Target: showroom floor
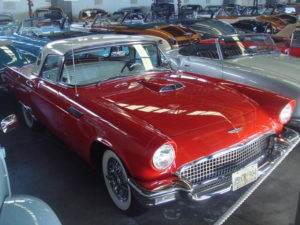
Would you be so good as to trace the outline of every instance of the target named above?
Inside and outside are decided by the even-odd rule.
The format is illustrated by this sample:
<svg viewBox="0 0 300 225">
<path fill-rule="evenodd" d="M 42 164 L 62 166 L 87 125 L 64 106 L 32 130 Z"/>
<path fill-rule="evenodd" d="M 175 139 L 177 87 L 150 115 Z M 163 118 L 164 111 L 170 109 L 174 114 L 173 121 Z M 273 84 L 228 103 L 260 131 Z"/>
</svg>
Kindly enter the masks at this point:
<svg viewBox="0 0 300 225">
<path fill-rule="evenodd" d="M 192 204 L 180 202 L 147 211 L 144 215 L 133 218 L 127 217 L 115 208 L 106 192 L 104 184 L 97 178 L 97 174 L 80 158 L 45 128 L 38 131 L 32 131 L 25 126 L 18 105 L 10 95 L 0 94 L 0 115 L 4 116 L 15 112 L 20 120 L 19 128 L 6 135 L 0 134 L 0 144 L 6 148 L 7 157 L 6 158 L 13 194 L 28 194 L 41 198 L 51 206 L 57 214 L 63 225 L 94 225 L 105 224 L 110 225 L 115 224 L 130 225 L 173 224 L 189 225 L 196 224 L 209 224 L 211 220 L 208 214 L 203 214 L 203 210 Z M 275 171 L 225 224 L 242 225 L 289 225 L 294 224 L 300 184 L 299 174 L 300 168 L 300 146 L 298 146 Z"/>
</svg>

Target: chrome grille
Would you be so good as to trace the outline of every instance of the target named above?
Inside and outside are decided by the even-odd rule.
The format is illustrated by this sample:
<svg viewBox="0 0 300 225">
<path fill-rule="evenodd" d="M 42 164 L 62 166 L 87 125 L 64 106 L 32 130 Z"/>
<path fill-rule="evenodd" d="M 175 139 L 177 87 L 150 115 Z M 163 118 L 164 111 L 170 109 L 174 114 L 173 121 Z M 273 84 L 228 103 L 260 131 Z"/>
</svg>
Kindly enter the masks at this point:
<svg viewBox="0 0 300 225">
<path fill-rule="evenodd" d="M 267 149 L 269 144 L 270 136 L 272 135 L 264 135 L 243 145 L 240 145 L 223 151 L 199 160 L 193 162 L 183 167 L 179 170 L 178 175 L 181 178 L 187 179 L 189 181 L 193 184 L 199 184 L 204 181 L 227 176 L 232 173 L 263 155 L 267 153 Z"/>
</svg>

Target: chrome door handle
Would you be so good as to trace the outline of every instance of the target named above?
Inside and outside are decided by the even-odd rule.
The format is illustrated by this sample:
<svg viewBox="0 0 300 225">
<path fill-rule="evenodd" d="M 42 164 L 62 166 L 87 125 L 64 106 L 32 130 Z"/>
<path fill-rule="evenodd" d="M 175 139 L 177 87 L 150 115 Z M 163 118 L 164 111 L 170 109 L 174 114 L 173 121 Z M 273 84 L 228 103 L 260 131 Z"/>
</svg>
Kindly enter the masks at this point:
<svg viewBox="0 0 300 225">
<path fill-rule="evenodd" d="M 26 82 L 27 86 L 29 86 L 31 88 L 35 88 L 36 87 L 34 82 L 30 80 L 27 80 Z"/>
</svg>

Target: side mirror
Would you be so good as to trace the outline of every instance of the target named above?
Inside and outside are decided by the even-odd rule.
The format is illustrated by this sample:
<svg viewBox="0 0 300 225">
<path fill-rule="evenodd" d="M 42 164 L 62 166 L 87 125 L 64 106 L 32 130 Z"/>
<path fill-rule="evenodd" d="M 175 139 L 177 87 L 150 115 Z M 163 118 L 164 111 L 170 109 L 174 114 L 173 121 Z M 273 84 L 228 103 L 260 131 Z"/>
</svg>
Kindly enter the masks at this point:
<svg viewBox="0 0 300 225">
<path fill-rule="evenodd" d="M 18 122 L 17 118 L 15 114 L 11 114 L 13 115 L 10 115 L 5 118 L 1 121 L 1 129 L 3 133 L 7 133 L 17 127 L 18 123 Z"/>
<path fill-rule="evenodd" d="M 177 59 L 172 57 L 169 57 L 168 61 L 169 59 L 169 63 L 172 69 L 174 70 L 178 70 L 179 68 L 179 63 Z"/>
</svg>

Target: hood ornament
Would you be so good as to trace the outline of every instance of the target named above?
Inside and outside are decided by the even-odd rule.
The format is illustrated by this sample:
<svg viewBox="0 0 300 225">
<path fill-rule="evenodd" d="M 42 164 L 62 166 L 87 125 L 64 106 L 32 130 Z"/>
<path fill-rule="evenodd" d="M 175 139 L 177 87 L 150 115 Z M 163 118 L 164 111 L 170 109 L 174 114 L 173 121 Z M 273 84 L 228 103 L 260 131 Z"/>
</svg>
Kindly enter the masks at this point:
<svg viewBox="0 0 300 225">
<path fill-rule="evenodd" d="M 243 128 L 244 127 L 240 127 L 236 128 L 232 130 L 231 130 L 227 132 L 231 134 L 240 132 Z"/>
</svg>

